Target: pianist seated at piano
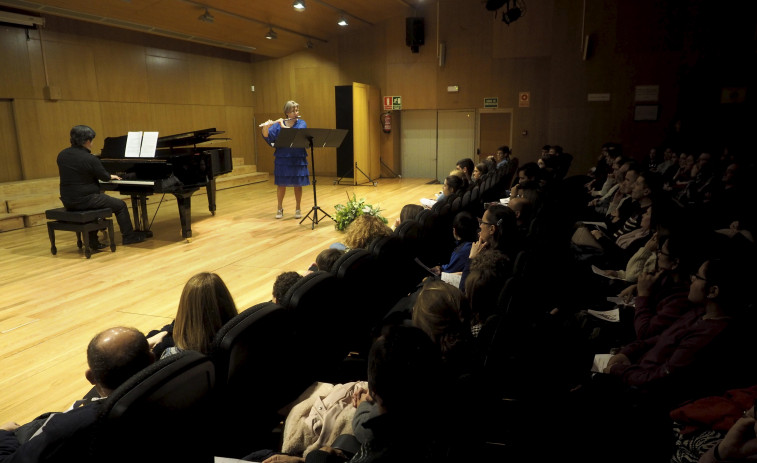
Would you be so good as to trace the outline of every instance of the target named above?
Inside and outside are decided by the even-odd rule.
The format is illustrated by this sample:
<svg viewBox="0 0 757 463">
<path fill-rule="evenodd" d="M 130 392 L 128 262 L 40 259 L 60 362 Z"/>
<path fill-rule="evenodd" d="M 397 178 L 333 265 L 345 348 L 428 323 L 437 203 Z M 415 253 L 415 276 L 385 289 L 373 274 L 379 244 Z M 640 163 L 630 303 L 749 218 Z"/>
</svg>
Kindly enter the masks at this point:
<svg viewBox="0 0 757 463">
<path fill-rule="evenodd" d="M 146 235 L 134 230 L 127 205 L 123 200 L 101 193 L 100 188 L 100 181 L 106 182 L 120 177 L 111 174 L 105 169 L 99 158 L 91 153 L 92 142 L 96 135 L 93 129 L 85 125 L 77 125 L 70 130 L 70 140 L 71 146 L 61 151 L 57 158 L 60 177 L 60 198 L 66 209 L 75 211 L 108 208 L 115 214 L 122 236 L 124 245 L 138 243 L 146 240 Z M 97 238 L 97 231 L 92 231 L 90 235 L 90 242 L 95 250 L 102 249 L 107 246 L 99 242 Z"/>
</svg>

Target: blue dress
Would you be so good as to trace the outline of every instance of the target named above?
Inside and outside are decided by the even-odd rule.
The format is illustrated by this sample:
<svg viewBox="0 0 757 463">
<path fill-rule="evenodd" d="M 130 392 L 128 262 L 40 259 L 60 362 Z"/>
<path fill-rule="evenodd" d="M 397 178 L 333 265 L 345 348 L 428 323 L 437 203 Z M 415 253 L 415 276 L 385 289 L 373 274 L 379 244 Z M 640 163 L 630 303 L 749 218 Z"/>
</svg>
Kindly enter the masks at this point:
<svg viewBox="0 0 757 463">
<path fill-rule="evenodd" d="M 274 171 L 274 182 L 277 186 L 292 187 L 299 187 L 309 185 L 309 174 L 307 156 L 307 151 L 303 148 L 299 148 L 277 147 L 274 153 L 275 158 Z M 270 146 L 275 147 L 275 142 L 282 128 L 279 122 L 270 126 L 268 137 L 263 137 Z M 306 128 L 305 120 L 297 119 L 293 127 L 299 129 Z"/>
</svg>

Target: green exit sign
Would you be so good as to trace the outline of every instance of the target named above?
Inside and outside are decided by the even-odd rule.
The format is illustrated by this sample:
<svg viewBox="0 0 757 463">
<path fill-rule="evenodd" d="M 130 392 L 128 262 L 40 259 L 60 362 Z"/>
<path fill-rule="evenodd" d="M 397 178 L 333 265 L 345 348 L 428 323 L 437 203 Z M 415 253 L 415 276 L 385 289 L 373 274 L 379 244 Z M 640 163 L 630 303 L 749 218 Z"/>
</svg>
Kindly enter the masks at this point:
<svg viewBox="0 0 757 463">
<path fill-rule="evenodd" d="M 493 97 L 489 98 L 485 98 L 484 101 L 484 108 L 498 108 L 498 97 Z"/>
</svg>

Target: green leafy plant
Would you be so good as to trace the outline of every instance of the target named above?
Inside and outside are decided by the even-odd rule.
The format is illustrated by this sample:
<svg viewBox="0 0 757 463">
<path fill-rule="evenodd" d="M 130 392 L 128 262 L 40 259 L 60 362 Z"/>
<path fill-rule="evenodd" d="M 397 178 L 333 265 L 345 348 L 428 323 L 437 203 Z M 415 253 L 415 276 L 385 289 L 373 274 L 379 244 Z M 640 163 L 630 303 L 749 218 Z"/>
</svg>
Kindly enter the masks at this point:
<svg viewBox="0 0 757 463">
<path fill-rule="evenodd" d="M 351 199 L 347 193 L 348 200 L 346 204 L 337 204 L 335 207 L 336 213 L 334 218 L 335 222 L 335 227 L 337 230 L 344 231 L 350 223 L 355 220 L 358 216 L 366 214 L 375 216 L 382 220 L 385 224 L 389 221 L 380 214 L 381 208 L 366 204 L 364 197 L 358 200 L 354 192 Z"/>
</svg>

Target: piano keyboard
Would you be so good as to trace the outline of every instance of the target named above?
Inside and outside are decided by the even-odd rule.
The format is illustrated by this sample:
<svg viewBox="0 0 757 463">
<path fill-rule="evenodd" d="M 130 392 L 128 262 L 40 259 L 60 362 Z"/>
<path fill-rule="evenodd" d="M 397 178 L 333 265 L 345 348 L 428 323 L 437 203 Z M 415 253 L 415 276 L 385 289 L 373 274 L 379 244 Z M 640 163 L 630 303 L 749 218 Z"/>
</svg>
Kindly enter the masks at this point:
<svg viewBox="0 0 757 463">
<path fill-rule="evenodd" d="M 109 184 L 134 185 L 149 186 L 154 186 L 155 182 L 151 180 L 111 180 L 107 182 L 100 181 L 100 183 Z"/>
</svg>

